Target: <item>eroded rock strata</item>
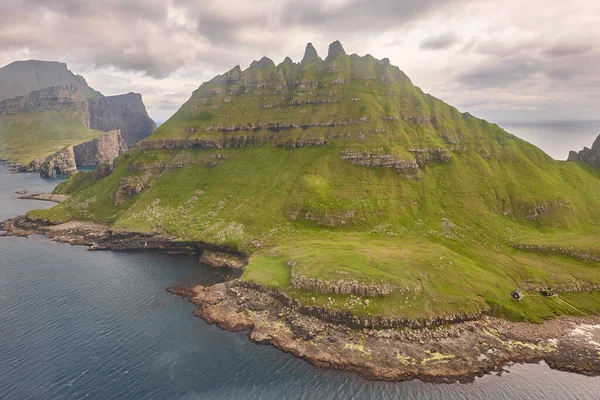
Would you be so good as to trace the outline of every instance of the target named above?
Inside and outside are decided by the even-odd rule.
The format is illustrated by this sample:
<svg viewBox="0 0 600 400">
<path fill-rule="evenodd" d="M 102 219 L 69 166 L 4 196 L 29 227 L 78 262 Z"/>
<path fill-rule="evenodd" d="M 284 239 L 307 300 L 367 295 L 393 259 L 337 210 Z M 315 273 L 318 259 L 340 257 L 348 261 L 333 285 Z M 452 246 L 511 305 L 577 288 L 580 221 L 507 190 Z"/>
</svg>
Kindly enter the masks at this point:
<svg viewBox="0 0 600 400">
<path fill-rule="evenodd" d="M 120 155 L 125 153 L 128 149 L 127 145 L 122 136 L 120 130 L 116 130 L 105 133 L 104 135 L 90 141 L 73 147 L 76 163 L 79 166 L 94 166 L 102 164 L 112 164 L 113 160 Z"/>
<path fill-rule="evenodd" d="M 40 167 L 40 175 L 44 178 L 52 178 L 58 175 L 68 174 L 77 171 L 74 151 L 72 146 L 67 146 L 67 147 L 59 151 L 53 155 L 47 158 L 45 162 Z"/>
</svg>

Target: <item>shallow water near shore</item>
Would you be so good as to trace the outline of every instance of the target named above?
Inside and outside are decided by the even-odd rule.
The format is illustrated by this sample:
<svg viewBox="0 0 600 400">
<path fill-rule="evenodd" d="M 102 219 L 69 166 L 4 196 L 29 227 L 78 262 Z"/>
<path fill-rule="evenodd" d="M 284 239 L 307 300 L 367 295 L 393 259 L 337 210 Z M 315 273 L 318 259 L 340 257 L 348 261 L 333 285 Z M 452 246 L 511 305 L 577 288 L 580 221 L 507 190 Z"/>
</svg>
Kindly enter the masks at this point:
<svg viewBox="0 0 600 400">
<path fill-rule="evenodd" d="M 502 376 L 490 375 L 478 379 L 472 384 L 434 385 L 417 381 L 401 383 L 371 382 L 349 373 L 318 369 L 272 347 L 251 343 L 244 333 L 230 333 L 211 326 L 192 316 L 193 306 L 186 301 L 166 292 L 165 287 L 180 284 L 207 284 L 228 278 L 222 272 L 199 265 L 195 256 L 172 256 L 149 252 L 88 252 L 85 248 L 53 243 L 40 236 L 29 238 L 0 238 L 0 399 L 109 399 L 408 399 L 597 399 L 600 392 L 600 378 L 591 378 L 552 370 L 545 365 L 513 365 Z M 35 174 L 6 175 L 5 167 L 0 167 L 0 220 L 25 213 L 28 209 L 54 206 L 48 202 L 16 200 L 15 190 L 50 191 L 58 181 L 45 181 Z"/>
</svg>

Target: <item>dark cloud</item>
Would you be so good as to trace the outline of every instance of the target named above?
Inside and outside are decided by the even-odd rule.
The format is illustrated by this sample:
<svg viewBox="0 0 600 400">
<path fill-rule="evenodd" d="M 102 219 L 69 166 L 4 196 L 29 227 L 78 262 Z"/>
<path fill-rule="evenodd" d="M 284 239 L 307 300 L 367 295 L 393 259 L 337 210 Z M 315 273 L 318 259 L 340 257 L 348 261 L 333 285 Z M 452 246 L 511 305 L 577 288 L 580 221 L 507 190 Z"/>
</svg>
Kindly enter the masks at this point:
<svg viewBox="0 0 600 400">
<path fill-rule="evenodd" d="M 450 47 L 459 42 L 459 37 L 453 32 L 445 32 L 440 34 L 428 37 L 423 40 L 420 45 L 420 49 L 433 50 L 437 50 L 446 49 Z"/>
</svg>

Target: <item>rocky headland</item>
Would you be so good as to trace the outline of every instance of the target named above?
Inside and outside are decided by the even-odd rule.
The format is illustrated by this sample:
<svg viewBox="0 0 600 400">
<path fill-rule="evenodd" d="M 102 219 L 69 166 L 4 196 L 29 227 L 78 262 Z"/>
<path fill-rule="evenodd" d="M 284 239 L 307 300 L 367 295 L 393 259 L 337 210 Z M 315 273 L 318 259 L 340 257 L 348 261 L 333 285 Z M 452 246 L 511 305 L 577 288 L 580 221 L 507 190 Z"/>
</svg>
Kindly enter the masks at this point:
<svg viewBox="0 0 600 400">
<path fill-rule="evenodd" d="M 422 91 L 397 67 L 368 55 L 346 54 L 339 41 L 331 44 L 326 58 L 319 57 L 312 45 L 307 45 L 304 59 L 297 64 L 288 58 L 278 65 L 264 56 L 243 70 L 238 66 L 200 86 L 178 112 L 149 137 L 110 165 L 104 164 L 92 172 L 73 174 L 54 191 L 72 197 L 51 209 L 37 210 L 4 223 L 5 235 L 43 234 L 56 241 L 87 246 L 91 250 L 153 249 L 172 253 L 191 252 L 211 267 L 232 269 L 239 279 L 207 287 L 176 287 L 170 291 L 186 296 L 197 306 L 196 315 L 229 330 L 249 330 L 251 340 L 272 344 L 318 366 L 354 371 L 372 379 L 401 380 L 417 378 L 436 382 L 465 381 L 513 362 L 546 361 L 550 366 L 591 375 L 599 374 L 600 278 L 598 274 L 600 189 L 598 171 L 579 163 L 556 162 L 539 149 L 493 124 L 463 112 Z M 54 163 L 69 166 L 69 150 Z"/>
<path fill-rule="evenodd" d="M 169 292 L 186 298 L 197 307 L 193 314 L 228 331 L 248 331 L 250 340 L 259 343 L 272 345 L 321 368 L 332 368 L 356 373 L 368 379 L 394 381 L 418 379 L 435 383 L 471 382 L 474 378 L 493 372 L 501 372 L 505 366 L 515 363 L 534 363 L 545 361 L 551 368 L 593 376 L 600 374 L 600 316 L 574 317 L 560 317 L 540 324 L 509 321 L 483 314 L 450 316 L 443 319 L 418 320 L 360 317 L 351 313 L 341 313 L 311 304 L 305 304 L 277 289 L 238 279 L 209 286 L 179 286 L 168 288 Z M 24 217 L 18 217 L 4 222 L 0 227 L 1 236 L 27 236 L 40 233 L 57 242 L 88 246 L 89 250 L 115 250 L 152 249 L 177 254 L 185 253 L 200 254 L 200 262 L 219 268 L 244 268 L 245 257 L 218 249 L 206 243 L 183 241 L 164 235 L 113 231 L 106 225 L 89 222 L 73 221 L 57 225 Z M 369 296 L 379 293 L 361 293 L 351 298 L 358 305 L 369 307 Z"/>
<path fill-rule="evenodd" d="M 582 150 L 578 151 L 570 151 L 568 158 L 568 161 L 580 161 L 596 166 L 600 167 L 600 136 L 598 136 L 591 148 L 586 147 Z"/>
</svg>

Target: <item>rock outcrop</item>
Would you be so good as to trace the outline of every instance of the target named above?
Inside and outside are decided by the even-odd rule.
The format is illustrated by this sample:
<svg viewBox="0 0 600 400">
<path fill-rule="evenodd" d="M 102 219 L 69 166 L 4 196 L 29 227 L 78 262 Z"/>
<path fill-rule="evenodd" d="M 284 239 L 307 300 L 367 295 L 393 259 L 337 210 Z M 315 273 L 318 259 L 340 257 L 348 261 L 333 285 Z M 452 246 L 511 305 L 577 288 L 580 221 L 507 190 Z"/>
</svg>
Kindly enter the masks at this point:
<svg viewBox="0 0 600 400">
<path fill-rule="evenodd" d="M 302 64 L 306 64 L 312 62 L 319 61 L 320 59 L 316 50 L 312 44 L 313 43 L 308 43 L 305 50 L 304 56 L 301 62 Z"/>
<path fill-rule="evenodd" d="M 383 149 L 376 149 L 369 151 L 365 151 L 346 149 L 341 154 L 341 158 L 353 164 L 368 167 L 380 167 L 389 168 L 399 172 L 417 171 L 420 167 L 415 160 L 404 160 L 392 154 L 386 154 Z"/>
<path fill-rule="evenodd" d="M 67 146 L 67 147 L 59 151 L 46 159 L 46 161 L 40 166 L 40 175 L 45 178 L 52 178 L 58 175 L 68 174 L 77 171 L 74 151 L 72 146 Z"/>
<path fill-rule="evenodd" d="M 119 130 L 115 130 L 106 133 L 103 135 L 93 140 L 73 147 L 77 166 L 95 166 L 101 164 L 112 164 L 114 159 L 128 150 L 128 147 L 123 139 Z"/>
<path fill-rule="evenodd" d="M 134 93 L 129 93 L 124 95 L 112 96 L 88 100 L 88 111 L 86 124 L 89 128 L 106 132 L 119 129 L 124 140 L 129 148 L 133 147 L 137 142 L 145 138 L 151 134 L 156 130 L 156 125 L 153 120 L 149 118 L 140 94 Z"/>
<path fill-rule="evenodd" d="M 246 258 L 235 254 L 218 251 L 208 250 L 204 250 L 200 258 L 200 262 L 211 266 L 217 268 L 222 268 L 241 269 L 245 267 L 248 263 Z"/>
<path fill-rule="evenodd" d="M 366 285 L 356 280 L 340 280 L 336 282 L 328 282 L 318 279 L 305 277 L 300 274 L 292 267 L 291 278 L 291 283 L 294 288 L 311 291 L 316 293 L 327 294 L 341 294 L 363 296 L 367 297 L 384 296 L 388 295 L 395 289 L 390 285 L 386 284 L 372 285 Z"/>
<path fill-rule="evenodd" d="M 569 152 L 568 161 L 580 161 L 584 162 L 600 167 L 600 136 L 598 136 L 591 149 L 586 147 L 582 150 L 578 152 L 574 151 Z"/>
</svg>

